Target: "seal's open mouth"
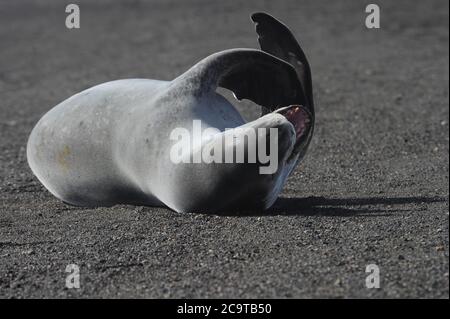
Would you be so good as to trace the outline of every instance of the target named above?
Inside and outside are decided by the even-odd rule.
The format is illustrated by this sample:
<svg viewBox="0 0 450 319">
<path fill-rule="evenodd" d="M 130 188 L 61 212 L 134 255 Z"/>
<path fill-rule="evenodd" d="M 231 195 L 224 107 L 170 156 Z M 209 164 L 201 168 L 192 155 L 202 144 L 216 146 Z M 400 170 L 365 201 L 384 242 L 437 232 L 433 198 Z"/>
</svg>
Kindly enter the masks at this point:
<svg viewBox="0 0 450 319">
<path fill-rule="evenodd" d="M 286 117 L 287 120 L 294 126 L 296 133 L 296 145 L 303 140 L 303 137 L 306 137 L 310 127 L 311 123 L 311 115 L 309 111 L 304 107 L 300 105 L 292 105 L 290 106 L 284 107 L 276 110 L 275 113 L 278 113 Z"/>
<path fill-rule="evenodd" d="M 287 160 L 288 163 L 295 161 L 301 160 L 305 154 L 307 146 L 308 146 L 312 136 L 314 121 L 313 115 L 311 113 L 307 108 L 301 105 L 292 105 L 278 109 L 273 112 L 283 115 L 294 127 L 296 134 L 296 141 L 292 152 Z"/>
</svg>

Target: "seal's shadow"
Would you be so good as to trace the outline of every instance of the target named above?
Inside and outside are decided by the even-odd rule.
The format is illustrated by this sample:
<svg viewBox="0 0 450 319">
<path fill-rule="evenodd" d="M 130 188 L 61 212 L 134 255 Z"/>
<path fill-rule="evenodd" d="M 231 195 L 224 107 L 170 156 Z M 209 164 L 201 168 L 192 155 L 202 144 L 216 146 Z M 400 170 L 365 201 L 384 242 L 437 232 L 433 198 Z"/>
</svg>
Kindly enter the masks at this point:
<svg viewBox="0 0 450 319">
<path fill-rule="evenodd" d="M 315 215 L 324 216 L 359 216 L 363 215 L 378 216 L 388 216 L 394 213 L 404 211 L 411 211 L 413 206 L 429 203 L 446 202 L 449 198 L 439 197 L 419 197 L 383 197 L 341 198 L 310 197 L 304 198 L 279 198 L 271 208 L 265 211 L 222 212 L 217 214 L 224 216 L 259 216 L 294 215 L 311 216 Z M 421 210 L 425 208 L 416 206 L 415 210 Z M 394 207 L 397 205 L 403 205 L 399 207 Z"/>
</svg>

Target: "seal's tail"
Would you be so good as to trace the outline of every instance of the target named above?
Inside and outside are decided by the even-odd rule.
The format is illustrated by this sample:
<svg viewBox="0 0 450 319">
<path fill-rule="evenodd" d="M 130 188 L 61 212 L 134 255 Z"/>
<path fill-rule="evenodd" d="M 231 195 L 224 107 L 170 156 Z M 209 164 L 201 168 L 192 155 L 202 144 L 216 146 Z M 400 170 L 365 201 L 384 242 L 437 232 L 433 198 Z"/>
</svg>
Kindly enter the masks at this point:
<svg viewBox="0 0 450 319">
<path fill-rule="evenodd" d="M 305 103 L 310 112 L 314 117 L 314 106 L 312 89 L 311 72 L 309 64 L 305 55 L 299 44 L 287 26 L 270 15 L 266 13 L 259 12 L 252 14 L 251 18 L 256 24 L 256 31 L 258 35 L 258 41 L 262 50 L 283 60 L 291 64 L 295 69 L 308 103 Z M 267 113 L 272 110 L 263 110 L 263 114 Z"/>
</svg>

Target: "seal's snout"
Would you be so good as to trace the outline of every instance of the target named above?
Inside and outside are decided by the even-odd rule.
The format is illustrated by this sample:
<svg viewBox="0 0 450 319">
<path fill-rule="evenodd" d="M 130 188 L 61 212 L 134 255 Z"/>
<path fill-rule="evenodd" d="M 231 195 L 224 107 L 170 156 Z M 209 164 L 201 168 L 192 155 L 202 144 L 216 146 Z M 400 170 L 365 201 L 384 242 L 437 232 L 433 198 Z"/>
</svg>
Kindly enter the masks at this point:
<svg viewBox="0 0 450 319">
<path fill-rule="evenodd" d="M 297 142 L 308 133 L 310 126 L 311 128 L 312 118 L 311 114 L 306 107 L 299 105 L 292 105 L 287 107 L 281 108 L 275 111 L 274 113 L 278 113 L 284 116 L 294 127 L 296 134 L 296 142 Z"/>
</svg>

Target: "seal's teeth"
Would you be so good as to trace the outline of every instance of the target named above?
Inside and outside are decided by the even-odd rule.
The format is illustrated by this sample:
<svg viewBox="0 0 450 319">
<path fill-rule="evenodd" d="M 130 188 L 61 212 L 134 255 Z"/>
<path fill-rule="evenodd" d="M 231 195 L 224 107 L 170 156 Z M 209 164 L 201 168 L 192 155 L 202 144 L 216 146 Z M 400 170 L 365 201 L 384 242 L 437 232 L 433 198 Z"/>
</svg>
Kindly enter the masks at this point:
<svg viewBox="0 0 450 319">
<path fill-rule="evenodd" d="M 287 106 L 285 107 L 281 107 L 277 108 L 272 112 L 275 113 L 276 113 L 284 115 L 284 114 L 286 111 L 293 107 L 291 106 Z"/>
</svg>

